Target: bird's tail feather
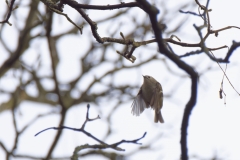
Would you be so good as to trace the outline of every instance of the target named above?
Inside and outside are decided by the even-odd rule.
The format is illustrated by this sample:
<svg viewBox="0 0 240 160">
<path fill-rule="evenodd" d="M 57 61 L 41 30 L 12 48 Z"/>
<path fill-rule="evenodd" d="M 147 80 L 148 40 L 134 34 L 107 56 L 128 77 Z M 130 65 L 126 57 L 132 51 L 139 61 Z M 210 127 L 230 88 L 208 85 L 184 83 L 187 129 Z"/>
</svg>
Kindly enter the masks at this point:
<svg viewBox="0 0 240 160">
<path fill-rule="evenodd" d="M 162 118 L 161 111 L 157 112 L 155 112 L 154 122 L 157 123 L 158 123 L 158 120 L 160 123 L 164 123 L 163 116 Z"/>
</svg>

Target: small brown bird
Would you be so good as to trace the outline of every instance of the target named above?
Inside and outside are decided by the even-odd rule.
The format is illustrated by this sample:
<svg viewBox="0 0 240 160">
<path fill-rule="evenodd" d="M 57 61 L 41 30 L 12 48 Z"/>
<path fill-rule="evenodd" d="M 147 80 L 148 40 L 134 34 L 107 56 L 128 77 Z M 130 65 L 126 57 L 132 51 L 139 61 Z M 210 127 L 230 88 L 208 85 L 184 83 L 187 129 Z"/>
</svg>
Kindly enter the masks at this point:
<svg viewBox="0 0 240 160">
<path fill-rule="evenodd" d="M 149 108 L 150 105 L 152 109 L 156 111 L 155 112 L 154 122 L 157 123 L 159 122 L 164 123 L 163 117 L 162 117 L 161 113 L 161 109 L 163 105 L 163 93 L 161 84 L 154 79 L 153 77 L 146 75 L 147 76 L 143 76 L 144 80 L 143 84 L 140 89 L 137 96 L 134 100 L 132 104 L 132 114 L 138 116 L 143 112 L 145 108 Z"/>
</svg>

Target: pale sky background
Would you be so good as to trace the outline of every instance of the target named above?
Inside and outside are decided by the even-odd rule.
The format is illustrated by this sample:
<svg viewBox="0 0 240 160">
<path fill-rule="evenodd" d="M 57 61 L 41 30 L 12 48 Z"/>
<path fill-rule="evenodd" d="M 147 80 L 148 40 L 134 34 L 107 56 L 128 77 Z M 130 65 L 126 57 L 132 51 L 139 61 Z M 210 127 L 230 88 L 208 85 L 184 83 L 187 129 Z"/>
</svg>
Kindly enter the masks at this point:
<svg viewBox="0 0 240 160">
<path fill-rule="evenodd" d="M 207 159 L 216 155 L 224 159 L 235 160 L 240 158 L 240 128 L 238 123 L 240 122 L 240 98 L 227 81 L 225 78 L 224 83 L 224 90 L 227 95 L 225 105 L 223 99 L 219 99 L 219 91 L 223 73 L 216 63 L 210 60 L 205 54 L 202 54 L 182 59 L 193 65 L 198 73 L 203 75 L 200 77 L 197 103 L 190 117 L 190 124 L 188 130 L 188 140 L 189 156 L 197 155 L 196 156 Z M 123 139 L 132 140 L 140 137 L 147 131 L 146 137 L 139 142 L 146 144 L 152 140 L 157 141 L 152 151 L 144 151 L 128 158 L 131 160 L 140 159 L 161 159 L 174 160 L 179 159 L 180 153 L 180 136 L 181 122 L 184 109 L 190 95 L 190 80 L 186 77 L 181 79 L 169 72 L 164 64 L 157 62 L 150 63 L 141 67 L 136 70 L 131 70 L 118 74 L 113 78 L 113 82 L 119 85 L 129 83 L 142 85 L 142 80 L 141 75 L 151 75 L 162 84 L 164 93 L 168 95 L 174 93 L 173 86 L 178 85 L 174 98 L 165 99 L 162 112 L 165 122 L 164 124 L 153 124 L 153 110 L 145 110 L 140 117 L 135 117 L 131 115 L 131 101 L 121 106 L 113 117 L 113 123 L 115 131 L 110 138 L 106 139 L 107 143 L 117 142 Z M 59 116 L 50 116 L 40 119 L 21 136 L 17 152 L 35 155 L 46 155 L 50 145 L 57 131 L 51 130 L 34 137 L 37 132 L 48 127 L 53 127 L 57 125 L 59 120 Z M 87 49 L 88 46 L 86 38 L 90 35 L 82 35 L 64 38 L 59 42 L 60 58 L 60 65 L 57 71 L 58 79 L 62 82 L 67 82 L 79 74 L 79 60 L 78 45 L 84 43 L 85 48 L 80 49 Z M 210 14 L 212 29 L 217 29 L 228 26 L 236 26 L 240 27 L 239 14 L 240 1 L 236 0 L 220 1 L 216 0 L 212 0 L 209 7 L 213 10 Z M 96 142 L 81 133 L 75 132 L 68 130 L 64 130 L 53 156 L 59 157 L 64 156 L 70 156 L 76 146 L 87 143 L 92 144 L 96 144 Z M 86 130 L 100 139 L 106 131 L 106 119 L 104 119 L 109 113 L 115 101 L 101 101 L 101 107 L 104 107 L 104 112 L 99 112 L 96 106 L 90 103 L 90 118 L 96 117 L 99 114 L 102 119 L 91 122 L 87 124 Z M 39 114 L 48 112 L 53 109 L 47 106 L 29 102 L 22 103 L 17 111 L 19 128 L 21 128 Z M 212 48 L 226 45 L 230 46 L 233 40 L 240 41 L 240 30 L 236 29 L 230 29 L 219 33 L 217 38 L 213 35 L 208 38 L 207 45 Z M 12 126 L 11 115 L 9 111 L 0 113 L 0 140 L 6 144 L 8 149 L 12 147 L 14 134 Z M 189 22 L 184 25 L 184 29 L 176 34 L 183 42 L 190 43 L 198 42 L 198 37 L 193 27 L 193 23 L 198 25 L 203 23 L 200 18 L 189 15 L 183 15 L 189 18 Z M 236 89 L 240 92 L 240 51 L 239 49 L 231 56 L 227 71 L 227 75 Z M 42 58 L 46 57 L 45 65 L 48 66 L 50 62 L 48 58 L 49 54 L 46 48 L 47 43 L 44 39 L 31 42 L 32 49 L 28 50 L 21 58 L 30 65 L 35 62 L 36 56 L 34 49 L 39 48 Z M 65 126 L 79 128 L 85 120 L 86 107 L 86 103 L 70 108 Z M 9 40 L 8 45 L 14 48 L 16 44 L 16 33 L 13 27 L 5 27 L 6 31 L 3 36 Z M 55 15 L 56 25 L 54 29 L 55 33 L 60 32 L 72 25 L 66 22 L 64 17 Z M 17 85 L 14 80 L 6 78 L 0 78 L 0 88 L 11 90 Z M 134 144 L 124 144 L 119 146 L 123 148 L 127 151 L 119 153 L 128 154 L 137 149 L 138 145 Z M 143 47 L 139 50 L 146 50 L 147 54 L 143 54 L 138 51 L 134 54 L 138 59 L 145 58 L 152 54 L 157 54 L 154 50 L 147 50 Z M 92 19 L 97 20 L 100 12 L 105 14 L 117 12 L 115 11 L 93 11 L 88 12 Z M 158 57 L 165 59 L 173 71 L 181 75 L 186 75 L 162 55 Z M 6 51 L 3 50 L 2 44 L 0 44 L 0 66 L 7 57 Z M 191 49 L 172 45 L 173 49 L 180 55 Z M 110 25 L 105 23 L 98 26 L 100 35 L 107 36 L 104 25 Z M 145 13 L 139 9 L 134 8 L 129 13 L 137 12 L 140 21 L 145 19 L 140 19 Z M 228 49 L 223 49 L 218 51 L 212 52 L 218 57 L 223 57 Z M 166 5 L 173 8 L 179 5 L 173 0 L 169 0 Z M 0 1 L 0 17 L 2 17 L 3 9 L 6 9 L 5 2 Z M 116 4 L 112 1 L 103 1 L 95 3 L 92 0 L 92 4 Z M 92 71 L 86 79 L 87 80 L 91 79 L 92 75 L 99 76 L 99 71 Z M 0 94 L 0 104 L 7 100 L 7 96 Z M 28 92 L 37 95 L 36 89 L 28 87 Z M 87 84 L 85 81 L 78 87 L 84 90 Z M 4 152 L 0 149 L 0 160 L 5 158 Z M 39 72 L 44 75 L 50 74 L 46 69 Z M 132 26 L 125 26 L 122 31 L 127 31 Z M 156 135 L 158 130 L 162 130 L 162 136 Z M 45 85 L 52 87 L 51 82 L 46 81 Z M 174 21 L 170 24 L 166 23 L 170 29 L 175 22 Z M 72 9 L 65 7 L 65 14 Z M 113 58 L 120 55 L 112 52 Z M 18 11 L 24 16 L 24 9 Z M 213 68 L 209 71 L 205 72 L 209 66 Z M 156 48 L 156 44 L 151 44 L 152 48 Z M 96 86 L 97 90 L 104 86 Z M 200 1 L 204 6 L 206 1 Z M 125 63 L 131 65 L 127 59 Z M 128 17 L 125 17 L 126 23 L 131 20 L 127 21 Z M 103 65 L 102 69 L 109 67 Z M 69 47 L 63 47 L 63 43 Z M 226 64 L 220 64 L 224 68 Z M 21 117 L 20 112 L 25 115 Z M 81 158 L 85 160 L 92 158 Z M 117 49 L 118 44 L 114 44 Z M 187 1 L 178 1 L 180 3 Z M 152 35 L 147 36 L 150 39 Z M 105 81 L 111 80 L 106 78 Z M 194 12 L 198 12 L 195 8 Z M 72 38 L 70 42 L 68 38 Z"/>
</svg>

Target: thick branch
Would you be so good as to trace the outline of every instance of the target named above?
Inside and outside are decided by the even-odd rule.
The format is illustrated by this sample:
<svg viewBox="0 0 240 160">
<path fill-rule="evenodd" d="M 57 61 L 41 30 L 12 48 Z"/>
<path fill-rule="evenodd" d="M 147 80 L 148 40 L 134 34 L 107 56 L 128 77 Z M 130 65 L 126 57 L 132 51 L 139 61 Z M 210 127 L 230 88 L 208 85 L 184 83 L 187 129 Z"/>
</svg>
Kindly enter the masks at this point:
<svg viewBox="0 0 240 160">
<path fill-rule="evenodd" d="M 108 5 L 93 5 L 85 4 L 81 4 L 76 1 L 70 0 L 63 0 L 61 1 L 65 4 L 67 4 L 75 8 L 76 9 L 85 9 L 100 10 L 110 10 L 124 8 L 139 7 L 139 8 L 141 7 L 137 4 L 139 3 L 134 2 L 126 3 L 122 2 L 121 4 L 112 5 L 106 4 Z"/>
<path fill-rule="evenodd" d="M 148 14 L 150 18 L 151 22 L 158 45 L 159 49 L 160 52 L 166 56 L 171 60 L 180 68 L 186 72 L 190 75 L 192 84 L 191 89 L 191 96 L 185 108 L 182 122 L 182 126 L 181 131 L 182 129 L 181 138 L 181 146 L 182 158 L 183 160 L 187 160 L 188 159 L 187 140 L 187 131 L 189 120 L 190 115 L 192 110 L 196 103 L 197 97 L 197 89 L 198 75 L 191 66 L 180 60 L 178 56 L 167 49 L 164 43 L 164 41 L 162 37 L 162 32 L 158 26 L 157 15 L 160 12 L 155 7 L 150 5 L 147 1 L 143 0 L 137 0 L 137 2 L 141 3 L 144 9 Z"/>
</svg>

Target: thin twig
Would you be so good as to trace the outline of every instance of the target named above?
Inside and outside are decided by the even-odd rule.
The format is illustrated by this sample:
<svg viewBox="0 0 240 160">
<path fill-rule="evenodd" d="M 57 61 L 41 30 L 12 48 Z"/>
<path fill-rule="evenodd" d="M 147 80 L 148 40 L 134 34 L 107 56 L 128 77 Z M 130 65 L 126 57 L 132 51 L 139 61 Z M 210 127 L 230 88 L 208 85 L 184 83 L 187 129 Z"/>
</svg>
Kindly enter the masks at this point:
<svg viewBox="0 0 240 160">
<path fill-rule="evenodd" d="M 217 63 L 218 65 L 224 74 L 228 81 L 232 87 L 238 94 L 240 97 L 240 94 L 235 88 L 229 79 L 225 72 L 220 65 L 218 61 Z M 210 52 L 213 56 L 214 57 L 215 57 L 213 53 L 210 51 Z"/>
<path fill-rule="evenodd" d="M 108 144 L 97 138 L 90 133 L 84 130 L 84 128 L 87 122 L 92 121 L 98 119 L 99 119 L 99 115 L 98 117 L 93 119 L 89 119 L 89 110 L 90 106 L 88 103 L 87 108 L 87 110 L 85 122 L 83 124 L 81 128 L 74 128 L 65 126 L 55 127 L 50 127 L 40 131 L 34 135 L 37 136 L 42 133 L 49 130 L 60 130 L 67 129 L 79 132 L 81 132 L 93 139 L 100 143 L 102 145 L 86 145 L 88 146 L 87 148 L 95 148 L 102 149 L 111 148 L 118 151 L 126 151 L 118 146 L 123 143 L 132 143 L 141 145 L 142 144 L 137 142 L 142 139 L 146 136 L 147 132 L 144 133 L 143 136 L 137 139 L 133 140 L 122 140 L 116 143 L 110 144 Z M 80 146 L 81 149 L 83 149 L 87 147 L 85 146 Z M 76 152 L 76 148 L 74 152 L 75 154 Z M 72 156 L 75 157 L 75 155 Z M 78 150 L 79 152 L 79 147 Z"/>
</svg>

